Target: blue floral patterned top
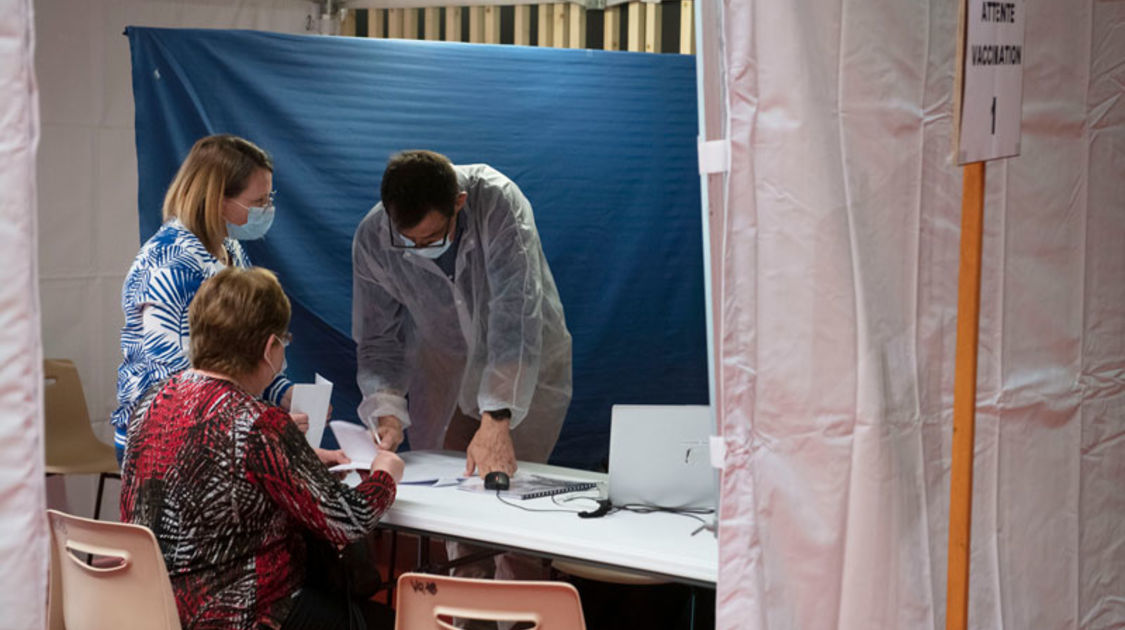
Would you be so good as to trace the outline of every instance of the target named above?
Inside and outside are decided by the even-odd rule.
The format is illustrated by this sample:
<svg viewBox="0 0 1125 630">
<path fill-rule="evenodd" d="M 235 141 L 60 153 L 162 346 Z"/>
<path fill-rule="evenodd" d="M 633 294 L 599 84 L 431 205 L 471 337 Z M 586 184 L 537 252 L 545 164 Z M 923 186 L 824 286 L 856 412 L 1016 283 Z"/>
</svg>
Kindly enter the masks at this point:
<svg viewBox="0 0 1125 630">
<path fill-rule="evenodd" d="M 226 265 L 210 253 L 199 239 L 177 219 L 164 224 L 141 248 L 132 265 L 123 285 L 122 304 L 125 320 L 121 335 L 122 363 L 118 370 L 117 391 L 118 407 L 110 419 L 115 428 L 115 445 L 119 450 L 125 447 L 129 419 L 146 389 L 191 366 L 187 354 L 189 347 L 188 307 L 203 281 L 218 273 Z M 238 240 L 226 239 L 223 245 L 233 265 L 243 268 L 250 268 L 251 264 Z M 278 405 L 292 383 L 279 374 L 266 390 L 264 398 Z"/>
</svg>

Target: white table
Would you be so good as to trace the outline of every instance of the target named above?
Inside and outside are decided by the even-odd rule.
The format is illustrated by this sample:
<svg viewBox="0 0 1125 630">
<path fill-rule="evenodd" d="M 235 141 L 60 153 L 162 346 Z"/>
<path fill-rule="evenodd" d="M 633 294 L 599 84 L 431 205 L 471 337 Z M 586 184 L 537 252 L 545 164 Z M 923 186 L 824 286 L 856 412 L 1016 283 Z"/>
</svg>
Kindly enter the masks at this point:
<svg viewBox="0 0 1125 630">
<path fill-rule="evenodd" d="M 717 539 L 711 531 L 703 530 L 693 535 L 702 523 L 693 518 L 677 514 L 616 512 L 600 518 L 584 519 L 573 513 L 529 512 L 503 503 L 492 493 L 477 493 L 460 490 L 456 486 L 436 487 L 399 484 L 396 502 L 382 517 L 381 526 L 422 536 L 454 540 L 544 557 L 572 560 L 606 568 L 625 570 L 692 585 L 714 588 L 717 577 Z M 407 464 L 406 480 L 411 478 L 411 471 L 423 468 L 460 472 L 464 466 L 464 454 L 448 452 L 407 452 L 402 455 Z M 607 475 L 572 469 L 520 462 L 520 471 L 555 477 L 599 482 L 603 494 Z M 507 499 L 528 509 L 554 509 L 591 510 L 596 507 L 593 501 L 572 501 L 559 506 L 548 497 L 528 500 Z M 596 498 L 597 491 L 586 491 L 581 495 Z M 559 495 L 560 501 L 575 494 Z M 702 516 L 710 523 L 712 516 Z"/>
</svg>

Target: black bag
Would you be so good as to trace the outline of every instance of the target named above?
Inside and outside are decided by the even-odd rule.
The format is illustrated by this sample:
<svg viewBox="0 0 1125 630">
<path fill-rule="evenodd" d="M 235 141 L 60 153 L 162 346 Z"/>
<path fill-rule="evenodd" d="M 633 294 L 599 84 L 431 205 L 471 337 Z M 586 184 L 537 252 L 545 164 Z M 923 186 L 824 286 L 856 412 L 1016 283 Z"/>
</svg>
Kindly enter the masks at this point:
<svg viewBox="0 0 1125 630">
<path fill-rule="evenodd" d="M 347 593 L 356 599 L 369 599 L 380 590 L 382 583 L 377 566 L 377 533 L 373 532 L 339 550 L 333 544 L 311 535 L 306 535 L 306 543 L 308 554 L 306 582 L 324 589 Z"/>
</svg>

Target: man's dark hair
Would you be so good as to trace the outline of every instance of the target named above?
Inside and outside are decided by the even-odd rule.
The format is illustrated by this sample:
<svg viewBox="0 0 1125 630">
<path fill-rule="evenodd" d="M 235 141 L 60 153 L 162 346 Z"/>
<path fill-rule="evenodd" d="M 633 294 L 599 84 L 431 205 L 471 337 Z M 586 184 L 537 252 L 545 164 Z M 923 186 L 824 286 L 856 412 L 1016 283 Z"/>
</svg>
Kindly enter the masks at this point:
<svg viewBox="0 0 1125 630">
<path fill-rule="evenodd" d="M 423 150 L 410 150 L 396 154 L 389 161 L 383 176 L 381 186 L 381 199 L 395 229 L 409 229 L 419 224 L 428 213 L 436 210 L 446 217 L 453 215 L 459 190 L 457 177 L 452 164 L 447 157 L 435 152 Z"/>
</svg>

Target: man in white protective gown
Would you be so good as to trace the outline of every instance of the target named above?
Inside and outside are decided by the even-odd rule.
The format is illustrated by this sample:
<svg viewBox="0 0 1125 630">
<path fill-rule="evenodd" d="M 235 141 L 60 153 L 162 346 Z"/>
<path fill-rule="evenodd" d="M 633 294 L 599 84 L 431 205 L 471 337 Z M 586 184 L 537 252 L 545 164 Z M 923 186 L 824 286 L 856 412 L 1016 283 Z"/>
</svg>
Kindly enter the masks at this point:
<svg viewBox="0 0 1125 630">
<path fill-rule="evenodd" d="M 455 166 L 445 156 L 429 151 L 407 151 L 391 157 L 381 182 L 381 200 L 360 223 L 353 242 L 353 334 L 357 343 L 358 383 L 363 396 L 359 417 L 378 434 L 385 449 L 397 449 L 408 427 L 412 449 L 443 448 L 466 452 L 466 475 L 516 471 L 516 460 L 546 462 L 557 439 L 572 395 L 571 342 L 557 288 L 543 252 L 530 204 L 515 183 L 486 164 Z"/>
</svg>

